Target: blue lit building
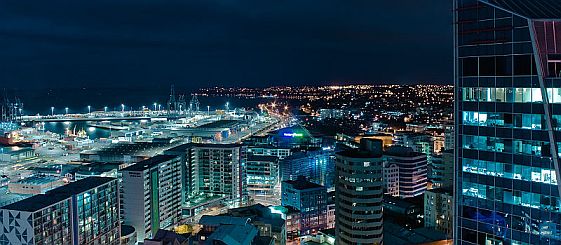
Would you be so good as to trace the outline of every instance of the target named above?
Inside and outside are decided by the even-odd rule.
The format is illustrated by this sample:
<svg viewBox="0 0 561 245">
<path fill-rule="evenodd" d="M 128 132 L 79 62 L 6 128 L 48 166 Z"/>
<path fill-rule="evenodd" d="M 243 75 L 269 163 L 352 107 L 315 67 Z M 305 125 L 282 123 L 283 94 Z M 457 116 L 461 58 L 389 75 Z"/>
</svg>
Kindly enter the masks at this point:
<svg viewBox="0 0 561 245">
<path fill-rule="evenodd" d="M 325 186 L 329 188 L 333 187 L 335 167 L 335 157 L 334 150 L 330 149 L 318 149 L 309 151 L 292 153 L 293 154 L 280 161 L 281 175 L 282 180 L 296 180 L 300 175 L 305 177 L 310 181 Z"/>
<path fill-rule="evenodd" d="M 561 244 L 561 208 L 559 178 L 559 161 L 561 129 L 561 0 L 455 0 L 454 5 L 456 111 L 455 178 L 455 244 Z"/>
</svg>

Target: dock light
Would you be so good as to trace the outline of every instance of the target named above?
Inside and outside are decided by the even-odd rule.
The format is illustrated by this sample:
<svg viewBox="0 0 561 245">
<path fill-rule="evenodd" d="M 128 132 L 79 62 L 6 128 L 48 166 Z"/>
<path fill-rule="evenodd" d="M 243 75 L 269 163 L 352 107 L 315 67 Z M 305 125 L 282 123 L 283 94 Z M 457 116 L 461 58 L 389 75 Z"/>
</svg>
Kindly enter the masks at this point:
<svg viewBox="0 0 561 245">
<path fill-rule="evenodd" d="M 88 107 L 88 114 L 92 113 L 91 112 L 91 106 L 90 105 L 86 106 Z"/>
<path fill-rule="evenodd" d="M 54 117 L 54 107 L 51 107 L 51 113 Z"/>
<path fill-rule="evenodd" d="M 125 105 L 123 104 L 121 104 L 122 110 L 123 113 L 125 109 Z"/>
<path fill-rule="evenodd" d="M 65 109 L 66 114 L 68 114 L 69 108 L 67 106 Z"/>
<path fill-rule="evenodd" d="M 154 105 L 154 111 L 158 110 L 157 109 L 157 103 L 152 104 Z"/>
<path fill-rule="evenodd" d="M 107 111 L 108 107 L 106 105 L 104 108 L 104 112 L 107 113 Z"/>
</svg>

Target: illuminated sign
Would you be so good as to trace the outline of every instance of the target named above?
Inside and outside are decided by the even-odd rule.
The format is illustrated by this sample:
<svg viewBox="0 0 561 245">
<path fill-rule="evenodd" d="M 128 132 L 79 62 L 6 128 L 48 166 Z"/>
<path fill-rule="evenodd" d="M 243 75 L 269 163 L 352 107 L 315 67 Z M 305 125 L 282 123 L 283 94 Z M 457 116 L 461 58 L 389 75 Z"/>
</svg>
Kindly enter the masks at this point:
<svg viewBox="0 0 561 245">
<path fill-rule="evenodd" d="M 284 133 L 282 134 L 286 137 L 294 137 L 292 138 L 297 137 L 303 137 L 303 134 L 301 133 Z"/>
</svg>

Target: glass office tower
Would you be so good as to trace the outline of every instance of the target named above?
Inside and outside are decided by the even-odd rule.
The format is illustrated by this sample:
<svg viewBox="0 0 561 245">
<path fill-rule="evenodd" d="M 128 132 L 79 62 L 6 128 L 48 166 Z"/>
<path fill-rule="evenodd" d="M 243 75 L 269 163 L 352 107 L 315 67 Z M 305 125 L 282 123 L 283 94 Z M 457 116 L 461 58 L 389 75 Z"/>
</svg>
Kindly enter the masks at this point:
<svg viewBox="0 0 561 245">
<path fill-rule="evenodd" d="M 559 166 L 561 147 L 561 0 L 455 0 L 455 68 L 456 104 L 455 186 L 455 244 L 561 244 L 561 211 Z"/>
</svg>

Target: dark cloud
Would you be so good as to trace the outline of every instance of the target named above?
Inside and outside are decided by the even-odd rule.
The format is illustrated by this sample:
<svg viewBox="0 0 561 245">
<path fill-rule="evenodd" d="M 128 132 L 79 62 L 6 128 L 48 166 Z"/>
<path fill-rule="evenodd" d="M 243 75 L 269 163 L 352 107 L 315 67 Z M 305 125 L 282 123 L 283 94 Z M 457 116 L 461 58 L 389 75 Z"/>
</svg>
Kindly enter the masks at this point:
<svg viewBox="0 0 561 245">
<path fill-rule="evenodd" d="M 172 82 L 185 87 L 196 87 L 212 85 L 236 85 L 259 86 L 285 84 L 309 84 L 322 81 L 425 81 L 450 82 L 452 63 L 451 26 L 451 1 L 437 0 L 281 0 L 277 1 L 191 0 L 150 1 L 146 0 L 46 1 L 29 1 L 7 0 L 0 2 L 0 80 L 9 87 L 120 86 L 165 86 Z"/>
</svg>

